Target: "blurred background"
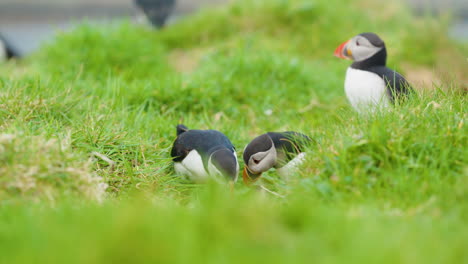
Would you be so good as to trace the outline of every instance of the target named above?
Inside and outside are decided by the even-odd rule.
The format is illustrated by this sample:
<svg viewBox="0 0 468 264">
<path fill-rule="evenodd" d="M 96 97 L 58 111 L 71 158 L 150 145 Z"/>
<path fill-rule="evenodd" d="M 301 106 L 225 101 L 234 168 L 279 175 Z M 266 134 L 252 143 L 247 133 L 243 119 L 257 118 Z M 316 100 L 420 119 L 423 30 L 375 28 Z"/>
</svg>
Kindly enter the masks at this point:
<svg viewBox="0 0 468 264">
<path fill-rule="evenodd" d="M 108 22 L 116 19 L 127 18 L 143 24 L 144 16 L 133 0 L 0 0 L 0 31 L 13 45 L 20 54 L 26 54 L 35 50 L 45 41 L 52 38 L 56 30 L 67 30 L 77 23 L 84 20 L 95 22 Z M 468 41 L 468 1 L 464 0 L 402 0 L 407 2 L 414 13 L 418 15 L 451 15 L 453 23 L 450 34 L 453 38 L 463 41 Z M 168 23 L 206 6 L 221 5 L 230 1 L 228 0 L 176 0 L 175 5 L 168 19 Z M 139 0 L 143 2 L 155 1 L 153 0 Z"/>
</svg>

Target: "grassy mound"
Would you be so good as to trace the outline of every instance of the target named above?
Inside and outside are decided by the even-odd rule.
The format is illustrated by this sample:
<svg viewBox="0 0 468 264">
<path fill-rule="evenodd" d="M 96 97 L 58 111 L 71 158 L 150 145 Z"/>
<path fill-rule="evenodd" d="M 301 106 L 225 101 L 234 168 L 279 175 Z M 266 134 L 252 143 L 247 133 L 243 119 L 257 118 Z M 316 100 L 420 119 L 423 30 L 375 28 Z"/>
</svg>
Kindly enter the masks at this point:
<svg viewBox="0 0 468 264">
<path fill-rule="evenodd" d="M 60 140 L 56 139 L 49 139 L 39 136 L 29 136 L 19 132 L 15 134 L 0 134 L 0 160 L 2 164 L 0 168 L 1 179 L 0 184 L 0 196 L 3 204 L 25 200 L 31 200 L 37 202 L 45 200 L 53 204 L 57 203 L 65 196 L 99 202 L 103 200 L 105 195 L 106 184 L 92 172 L 90 162 L 83 161 L 83 157 L 77 155 L 70 150 L 69 136 Z"/>
</svg>

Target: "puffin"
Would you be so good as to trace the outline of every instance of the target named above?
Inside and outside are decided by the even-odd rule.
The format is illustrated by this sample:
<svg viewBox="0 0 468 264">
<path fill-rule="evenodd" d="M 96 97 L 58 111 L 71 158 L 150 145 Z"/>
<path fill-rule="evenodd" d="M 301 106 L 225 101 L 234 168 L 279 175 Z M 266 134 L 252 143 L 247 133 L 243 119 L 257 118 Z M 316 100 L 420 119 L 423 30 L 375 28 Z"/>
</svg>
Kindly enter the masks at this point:
<svg viewBox="0 0 468 264">
<path fill-rule="evenodd" d="M 235 148 L 229 139 L 222 133 L 216 130 L 196 130 L 188 129 L 185 125 L 179 124 L 176 128 L 177 137 L 174 143 L 171 151 L 171 155 L 176 173 L 187 176 L 194 182 L 204 182 L 211 178 L 216 180 L 225 179 L 232 183 L 236 182 L 239 170 L 239 166 Z"/>
<path fill-rule="evenodd" d="M 342 59 L 349 59 L 354 62 L 347 69 L 344 88 L 347 97 L 351 105 L 356 111 L 361 112 L 367 108 L 375 109 L 376 106 L 382 107 L 386 107 L 391 105 L 398 101 L 404 100 L 413 90 L 407 80 L 400 74 L 386 66 L 387 54 L 385 43 L 376 33 L 360 33 L 337 47 L 334 53 L 335 56 Z"/>
<path fill-rule="evenodd" d="M 248 185 L 259 179 L 262 173 L 267 171 L 272 168 L 275 168 L 281 176 L 288 176 L 294 171 L 296 167 L 304 161 L 306 153 L 304 152 L 306 147 L 311 143 L 311 139 L 307 136 L 297 132 L 288 131 L 284 132 L 268 132 L 253 139 L 245 148 L 243 153 L 243 157 L 245 165 L 243 172 L 243 180 L 246 185 Z"/>
<path fill-rule="evenodd" d="M 14 58 L 19 57 L 19 53 L 18 53 L 13 49 L 12 45 L 8 42 L 6 38 L 0 34 L 0 62 L 1 62 Z"/>
<path fill-rule="evenodd" d="M 173 10 L 177 0 L 134 0 L 136 5 L 141 9 L 146 16 L 149 21 L 154 27 L 159 28 L 163 27 L 166 23 L 167 19 L 171 14 Z"/>
</svg>

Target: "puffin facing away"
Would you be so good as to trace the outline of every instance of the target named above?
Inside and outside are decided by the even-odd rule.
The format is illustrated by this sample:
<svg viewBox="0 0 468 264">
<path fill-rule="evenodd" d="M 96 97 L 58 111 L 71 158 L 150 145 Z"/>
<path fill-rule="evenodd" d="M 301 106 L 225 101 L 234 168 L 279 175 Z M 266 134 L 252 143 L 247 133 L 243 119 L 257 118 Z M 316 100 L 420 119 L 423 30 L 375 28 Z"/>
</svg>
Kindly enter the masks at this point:
<svg viewBox="0 0 468 264">
<path fill-rule="evenodd" d="M 347 97 L 353 108 L 359 112 L 370 107 L 381 106 L 385 107 L 398 101 L 403 99 L 412 92 L 412 88 L 403 76 L 393 70 L 386 67 L 387 52 L 384 41 L 377 35 L 373 33 L 362 33 L 343 43 L 336 49 L 334 55 L 343 59 L 350 59 L 354 61 L 347 70 L 345 81 L 345 92 Z"/>
<path fill-rule="evenodd" d="M 201 182 L 206 181 L 210 176 L 215 178 L 222 175 L 234 183 L 237 179 L 239 167 L 234 146 L 224 134 L 215 130 L 189 130 L 185 125 L 177 125 L 177 137 L 173 145 L 171 156 L 173 158 L 175 171 L 180 174 L 188 176 L 192 180 L 196 182 Z"/>
<path fill-rule="evenodd" d="M 3 37 L 0 33 L 0 62 L 1 62 L 17 57 L 19 57 L 19 54 L 15 51 L 11 45 L 6 39 L 7 38 Z"/>
<path fill-rule="evenodd" d="M 296 132 L 289 131 L 287 132 L 270 132 L 261 135 L 252 140 L 245 148 L 243 155 L 245 166 L 243 173 L 243 180 L 245 184 L 249 184 L 259 178 L 262 173 L 272 168 L 276 168 L 278 172 L 281 176 L 286 176 L 292 172 L 295 168 L 298 165 L 304 160 L 305 156 L 304 147 L 311 143 L 311 139 L 306 135 Z"/>
</svg>

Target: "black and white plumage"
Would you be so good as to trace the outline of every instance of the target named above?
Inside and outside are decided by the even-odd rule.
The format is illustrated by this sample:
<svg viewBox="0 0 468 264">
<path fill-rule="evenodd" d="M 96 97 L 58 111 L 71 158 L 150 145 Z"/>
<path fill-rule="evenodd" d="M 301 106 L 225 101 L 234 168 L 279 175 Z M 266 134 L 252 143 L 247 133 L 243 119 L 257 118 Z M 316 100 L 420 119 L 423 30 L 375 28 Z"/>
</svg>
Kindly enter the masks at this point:
<svg viewBox="0 0 468 264">
<path fill-rule="evenodd" d="M 176 1 L 174 0 L 135 0 L 135 3 L 144 13 L 153 26 L 158 27 L 163 27 L 165 24 L 168 18 L 171 14 L 174 8 Z"/>
<path fill-rule="evenodd" d="M 0 62 L 5 61 L 10 59 L 19 57 L 19 54 L 7 40 L 5 37 L 0 34 Z"/>
<path fill-rule="evenodd" d="M 258 179 L 262 173 L 272 168 L 276 168 L 278 172 L 281 176 L 287 176 L 301 163 L 302 163 L 305 157 L 305 147 L 311 143 L 311 139 L 306 135 L 296 132 L 289 131 L 287 132 L 269 132 L 261 135 L 252 140 L 244 149 L 243 158 L 245 163 L 245 167 L 243 173 L 243 181 L 247 184 Z"/>
<path fill-rule="evenodd" d="M 345 83 L 345 92 L 347 97 L 354 109 L 360 111 L 370 107 L 381 106 L 385 107 L 394 103 L 395 101 L 403 99 L 412 92 L 412 88 L 403 76 L 386 66 L 387 53 L 384 41 L 377 35 L 373 33 L 362 33 L 343 43 L 336 49 L 334 55 L 343 59 L 350 59 L 354 61 L 348 69 L 346 74 Z"/>
<path fill-rule="evenodd" d="M 177 137 L 173 145 L 171 156 L 173 158 L 175 171 L 180 174 L 186 175 L 192 180 L 196 182 L 201 182 L 205 181 L 210 177 L 218 178 L 222 174 L 234 183 L 237 179 L 239 168 L 238 161 L 234 147 L 228 138 L 222 133 L 216 130 L 190 130 L 183 125 L 177 125 Z"/>
</svg>

